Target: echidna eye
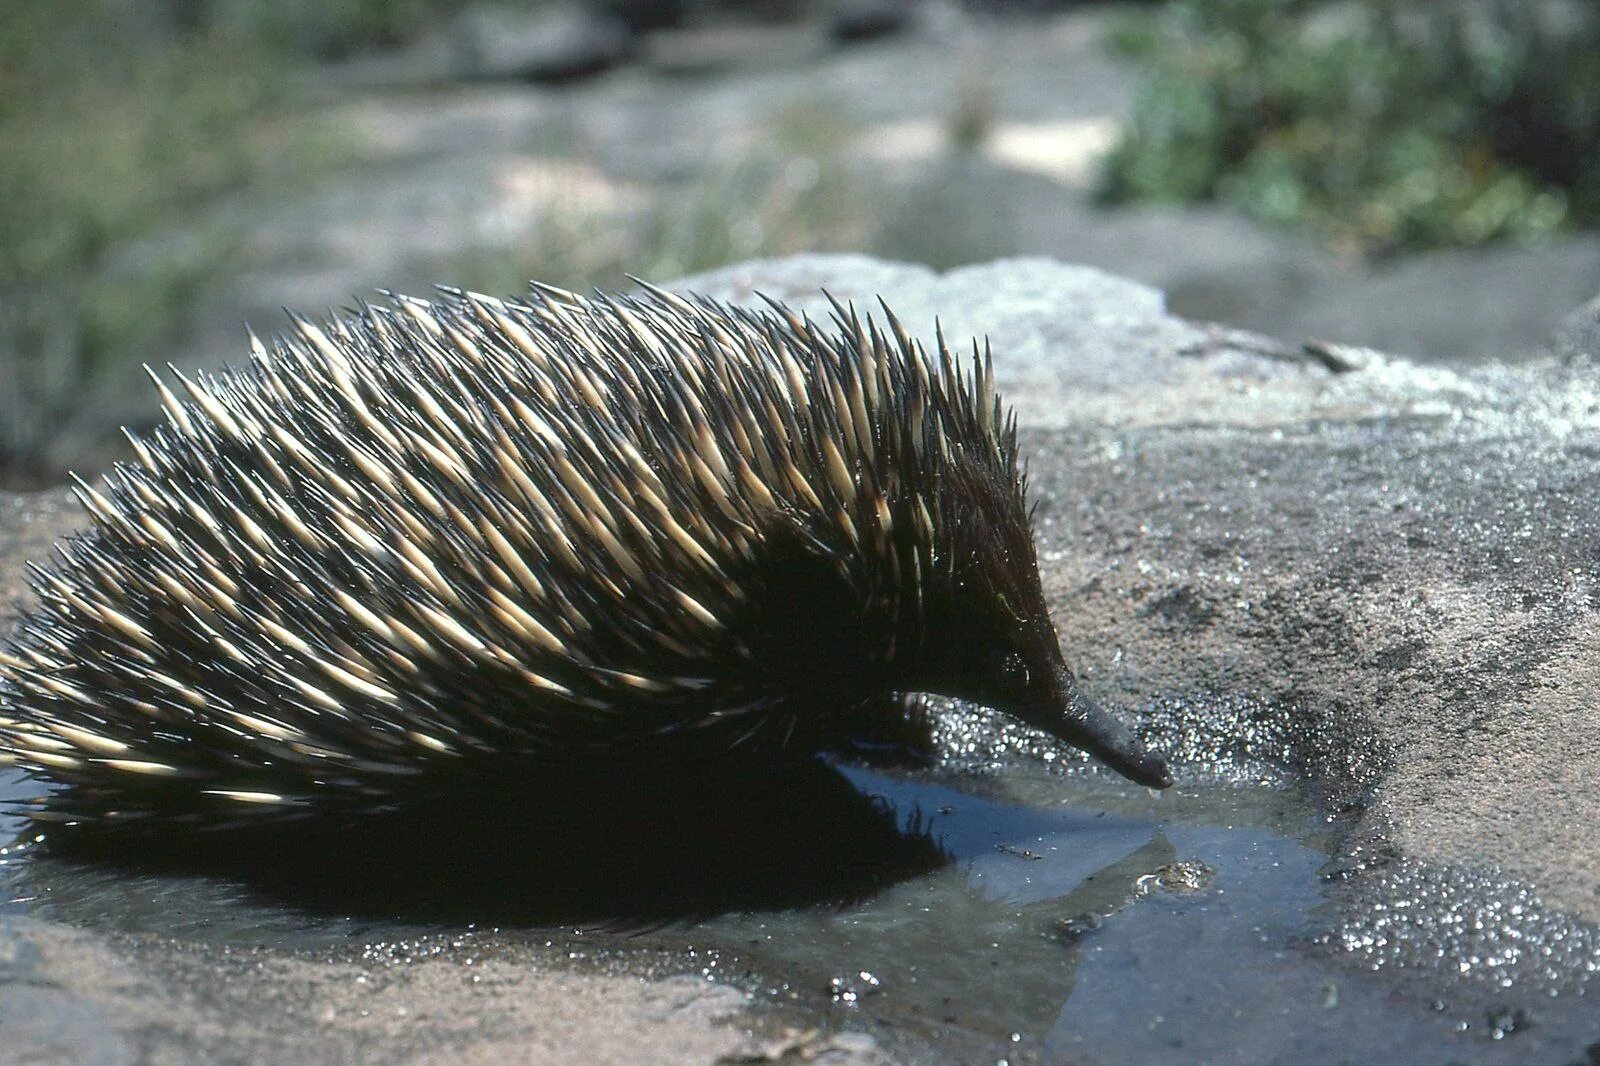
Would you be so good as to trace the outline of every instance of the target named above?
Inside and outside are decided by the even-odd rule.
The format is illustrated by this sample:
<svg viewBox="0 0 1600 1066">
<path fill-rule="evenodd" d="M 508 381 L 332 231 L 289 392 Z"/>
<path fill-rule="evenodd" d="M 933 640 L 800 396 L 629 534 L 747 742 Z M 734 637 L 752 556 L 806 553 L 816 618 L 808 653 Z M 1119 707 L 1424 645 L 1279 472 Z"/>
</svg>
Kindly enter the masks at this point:
<svg viewBox="0 0 1600 1066">
<path fill-rule="evenodd" d="M 1020 655 L 1014 652 L 1006 654 L 1002 659 L 1000 665 L 1000 676 L 1006 686 L 1014 690 L 1026 688 L 1031 677 L 1030 671 Z"/>
</svg>

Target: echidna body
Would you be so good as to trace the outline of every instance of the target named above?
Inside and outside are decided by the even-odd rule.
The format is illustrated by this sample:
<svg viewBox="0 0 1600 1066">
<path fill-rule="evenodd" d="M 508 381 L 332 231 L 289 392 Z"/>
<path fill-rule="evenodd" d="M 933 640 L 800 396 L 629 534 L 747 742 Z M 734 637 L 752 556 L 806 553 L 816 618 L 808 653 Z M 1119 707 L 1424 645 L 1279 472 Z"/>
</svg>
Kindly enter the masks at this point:
<svg viewBox="0 0 1600 1066">
<path fill-rule="evenodd" d="M 59 558 L 33 572 L 39 604 L 0 653 L 0 755 L 68 786 L 43 813 L 86 819 L 132 818 L 182 806 L 242 814 L 366 807 L 402 800 L 430 776 L 649 761 L 658 766 L 748 752 L 809 752 L 897 692 L 937 692 L 992 704 L 1095 754 L 1139 782 L 1166 784 L 1166 767 L 1078 693 L 1050 625 L 1038 575 L 1013 422 L 995 396 L 989 360 L 926 354 L 889 315 L 887 329 L 847 311 L 827 330 L 781 307 L 757 313 L 665 294 L 588 299 L 544 288 L 523 302 L 449 292 L 433 303 L 403 297 L 254 346 L 249 367 L 160 390 L 168 420 L 97 488 L 79 484 L 94 526 L 59 545 Z"/>
</svg>

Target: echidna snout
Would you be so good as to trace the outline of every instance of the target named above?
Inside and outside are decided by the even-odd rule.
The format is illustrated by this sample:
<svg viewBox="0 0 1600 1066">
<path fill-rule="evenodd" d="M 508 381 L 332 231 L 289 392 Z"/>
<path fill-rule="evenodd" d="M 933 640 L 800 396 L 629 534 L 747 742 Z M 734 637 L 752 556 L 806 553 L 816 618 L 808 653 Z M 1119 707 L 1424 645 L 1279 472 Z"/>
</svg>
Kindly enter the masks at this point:
<svg viewBox="0 0 1600 1066">
<path fill-rule="evenodd" d="M 1152 788 L 1168 788 L 1174 780 L 1164 759 L 1144 746 L 1122 721 L 1082 693 L 1054 647 L 1053 638 L 1048 647 L 1041 647 L 1033 657 L 1033 664 L 1016 652 L 1002 652 L 996 673 L 998 682 L 972 693 L 975 699 L 1087 753 L 1130 780 Z"/>
<path fill-rule="evenodd" d="M 952 561 L 949 578 L 930 582 L 940 594 L 923 636 L 924 651 L 911 686 L 989 706 L 1087 753 L 1136 783 L 1164 789 L 1174 782 L 1166 761 L 1143 745 L 1121 720 L 1084 695 L 1063 657 L 1040 580 L 1031 528 L 1015 499 L 994 491 L 994 480 L 972 481 L 958 476 L 951 481 L 966 506 L 948 508 L 947 542 Z"/>
<path fill-rule="evenodd" d="M 1165 759 L 1141 745 L 1125 724 L 1080 692 L 1065 667 L 1057 667 L 1052 685 L 1053 695 L 1045 700 L 1027 703 L 1012 712 L 1019 720 L 1036 727 L 1089 754 L 1132 781 L 1153 788 L 1168 788 L 1174 781 Z"/>
</svg>

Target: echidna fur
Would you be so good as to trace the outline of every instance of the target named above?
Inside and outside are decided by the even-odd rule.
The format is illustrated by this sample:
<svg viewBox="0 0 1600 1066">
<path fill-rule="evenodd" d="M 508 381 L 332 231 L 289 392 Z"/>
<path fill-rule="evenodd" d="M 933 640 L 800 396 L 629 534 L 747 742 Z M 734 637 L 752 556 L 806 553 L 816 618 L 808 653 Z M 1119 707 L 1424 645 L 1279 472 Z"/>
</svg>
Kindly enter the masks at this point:
<svg viewBox="0 0 1600 1066">
<path fill-rule="evenodd" d="M 989 355 L 928 354 L 884 307 L 884 324 L 841 307 L 827 329 L 775 303 L 758 312 L 665 293 L 591 298 L 539 286 L 523 301 L 446 291 L 433 302 L 403 297 L 316 323 L 296 316 L 292 334 L 253 344 L 249 366 L 192 381 L 174 371 L 186 400 L 156 378 L 168 419 L 97 487 L 78 482 L 93 523 L 31 574 L 39 603 L 0 651 L 0 756 L 64 786 L 35 815 L 103 822 L 199 808 L 234 816 L 379 806 L 442 774 L 539 774 L 594 764 L 676 766 L 748 752 L 809 754 L 900 692 L 933 692 L 985 702 L 1091 752 L 1134 780 L 1161 787 L 1171 780 L 1163 763 L 1078 692 L 1048 617 L 1036 562 L 1013 416 L 996 396 Z"/>
</svg>

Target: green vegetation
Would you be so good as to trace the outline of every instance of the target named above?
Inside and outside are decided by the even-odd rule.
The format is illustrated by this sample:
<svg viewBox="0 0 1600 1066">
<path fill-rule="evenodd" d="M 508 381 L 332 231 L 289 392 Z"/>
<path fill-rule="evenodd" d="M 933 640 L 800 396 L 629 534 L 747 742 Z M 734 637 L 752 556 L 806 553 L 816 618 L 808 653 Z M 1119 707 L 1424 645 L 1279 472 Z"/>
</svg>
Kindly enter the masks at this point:
<svg viewBox="0 0 1600 1066">
<path fill-rule="evenodd" d="M 1130 130 L 1109 161 L 1101 193 L 1107 201 L 1219 199 L 1270 222 L 1310 227 L 1352 251 L 1368 253 L 1539 236 L 1563 227 L 1600 224 L 1600 8 L 1590 3 L 1527 3 L 1522 0 L 1332 3 L 1303 0 L 1176 0 L 1158 14 L 1122 22 L 1113 43 L 1145 66 L 1146 80 Z"/>
<path fill-rule="evenodd" d="M 47 445 L 115 358 L 152 356 L 169 333 L 181 307 L 199 299 L 209 281 L 223 273 L 238 240 L 232 224 L 207 209 L 229 195 L 280 188 L 314 168 L 332 143 L 317 129 L 294 121 L 287 60 L 254 40 L 219 28 L 187 26 L 164 7 L 107 0 L 18 0 L 7 7 L 6 32 L 0 35 L 0 247 L 0 436 L 0 482 L 27 483 L 44 472 Z"/>
<path fill-rule="evenodd" d="M 0 486 L 43 484 L 60 479 L 57 445 L 80 409 L 105 404 L 132 360 L 157 362 L 195 306 L 217 297 L 215 286 L 246 268 L 244 238 L 262 211 L 335 165 L 359 157 L 320 116 L 332 113 L 301 90 L 314 60 L 404 41 L 441 25 L 462 0 L 16 0 L 0 40 L 0 299 Z M 625 273 L 663 279 L 753 256 L 858 246 L 870 217 L 852 179 L 831 162 L 850 131 L 823 102 L 772 117 L 772 139 L 743 158 L 714 165 L 690 183 L 630 189 L 615 203 L 593 193 L 608 184 L 580 143 L 546 144 L 555 178 L 533 235 L 510 248 L 472 252 L 456 264 L 439 264 L 439 275 L 493 293 L 520 291 L 532 275 L 577 287 L 626 284 Z"/>
</svg>

